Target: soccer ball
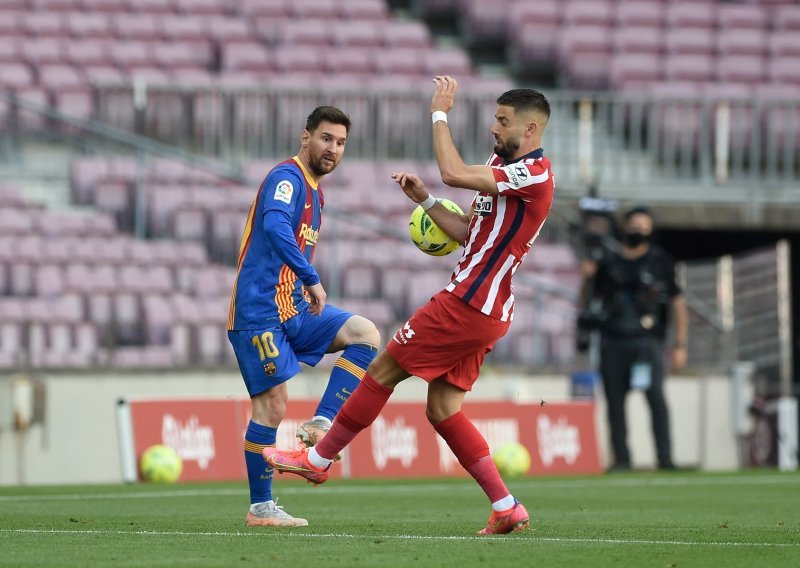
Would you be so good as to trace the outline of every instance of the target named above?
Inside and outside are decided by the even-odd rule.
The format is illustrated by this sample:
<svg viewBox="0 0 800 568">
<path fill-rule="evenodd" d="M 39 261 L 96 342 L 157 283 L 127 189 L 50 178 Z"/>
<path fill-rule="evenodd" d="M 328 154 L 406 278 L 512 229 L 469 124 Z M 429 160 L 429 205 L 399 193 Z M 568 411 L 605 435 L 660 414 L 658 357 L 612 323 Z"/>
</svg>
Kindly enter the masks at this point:
<svg viewBox="0 0 800 568">
<path fill-rule="evenodd" d="M 523 475 L 527 473 L 531 466 L 531 456 L 526 447 L 519 443 L 515 442 L 510 442 L 500 446 L 492 455 L 495 464 L 501 475 L 508 477 L 514 477 Z"/>
<path fill-rule="evenodd" d="M 432 256 L 443 256 L 451 253 L 459 247 L 459 243 L 451 238 L 437 226 L 421 206 L 417 206 L 411 214 L 409 225 L 409 231 L 412 242 L 422 251 Z M 438 202 L 451 211 L 461 214 L 464 213 L 457 204 L 447 199 L 439 198 Z"/>
<path fill-rule="evenodd" d="M 143 479 L 147 481 L 159 483 L 173 483 L 177 481 L 182 473 L 183 465 L 182 459 L 178 455 L 174 449 L 168 446 L 159 444 L 151 446 L 145 450 L 140 459 L 140 467 Z"/>
</svg>

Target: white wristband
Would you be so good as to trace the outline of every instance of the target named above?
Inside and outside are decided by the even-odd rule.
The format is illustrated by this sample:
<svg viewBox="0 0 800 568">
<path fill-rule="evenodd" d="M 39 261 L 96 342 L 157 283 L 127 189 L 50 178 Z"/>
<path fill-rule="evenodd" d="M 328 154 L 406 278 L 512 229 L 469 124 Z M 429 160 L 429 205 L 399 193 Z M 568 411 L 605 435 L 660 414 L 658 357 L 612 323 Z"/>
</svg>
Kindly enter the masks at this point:
<svg viewBox="0 0 800 568">
<path fill-rule="evenodd" d="M 447 119 L 447 114 L 443 111 L 434 111 L 431 116 L 432 120 L 434 124 L 438 121 L 442 121 L 446 123 L 448 122 Z"/>
<path fill-rule="evenodd" d="M 426 199 L 419 203 L 420 206 L 426 211 L 433 207 L 437 202 L 437 200 L 434 196 L 430 195 L 426 198 Z"/>
</svg>

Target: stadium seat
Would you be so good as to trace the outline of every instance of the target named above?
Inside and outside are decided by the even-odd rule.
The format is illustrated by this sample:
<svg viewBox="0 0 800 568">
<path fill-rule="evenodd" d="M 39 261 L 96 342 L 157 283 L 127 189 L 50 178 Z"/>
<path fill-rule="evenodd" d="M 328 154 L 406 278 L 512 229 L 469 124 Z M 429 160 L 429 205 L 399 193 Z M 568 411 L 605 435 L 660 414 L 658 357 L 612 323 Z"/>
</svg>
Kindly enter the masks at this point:
<svg viewBox="0 0 800 568">
<path fill-rule="evenodd" d="M 603 26 L 607 27 L 612 25 L 614 18 L 614 10 L 615 6 L 613 2 L 609 0 L 571 0 L 565 4 L 562 8 L 564 12 L 563 21 L 566 26 Z"/>
<path fill-rule="evenodd" d="M 714 57 L 710 55 L 696 54 L 684 54 L 680 55 L 667 56 L 665 60 L 665 78 L 672 81 L 691 81 L 700 83 L 712 80 L 714 76 Z"/>
<path fill-rule="evenodd" d="M 766 78 L 766 67 L 763 57 L 744 55 L 721 57 L 716 60 L 716 77 L 719 81 L 726 82 L 756 84 L 763 82 Z"/>
<path fill-rule="evenodd" d="M 615 21 L 618 29 L 622 29 L 630 27 L 640 27 L 659 28 L 663 26 L 665 19 L 665 3 L 660 0 L 638 0 L 636 1 L 625 1 L 616 3 Z"/>
<path fill-rule="evenodd" d="M 800 5 L 795 5 L 778 6 L 774 11 L 772 21 L 773 28 L 777 31 L 800 31 Z"/>
<path fill-rule="evenodd" d="M 722 56 L 735 55 L 764 56 L 767 52 L 767 35 L 763 30 L 735 29 L 721 30 L 717 36 L 717 52 Z"/>
<path fill-rule="evenodd" d="M 75 38 L 81 39 L 90 38 L 112 38 L 113 34 L 110 17 L 103 13 L 95 13 L 77 12 L 66 15 L 66 31 Z"/>
<path fill-rule="evenodd" d="M 790 57 L 800 57 L 800 44 L 797 40 L 798 31 L 784 30 L 786 31 L 776 31 L 770 34 L 768 41 L 770 58 L 776 59 L 787 56 Z"/>
<path fill-rule="evenodd" d="M 611 39 L 613 51 L 621 55 L 659 54 L 664 50 L 664 35 L 661 28 L 643 27 L 626 27 L 617 27 L 612 33 Z"/>
<path fill-rule="evenodd" d="M 716 18 L 717 4 L 714 2 L 675 2 L 668 5 L 666 11 L 666 20 L 668 27 L 677 29 L 686 28 L 697 28 L 709 30 L 716 26 Z"/>
<path fill-rule="evenodd" d="M 19 19 L 21 24 L 21 28 L 28 37 L 42 38 L 47 37 L 62 37 L 67 35 L 65 20 L 62 14 L 50 12 L 35 12 L 31 11 L 23 14 Z"/>
<path fill-rule="evenodd" d="M 278 29 L 276 39 L 278 44 L 295 45 L 324 46 L 331 44 L 333 40 L 334 28 L 329 20 L 319 17 L 312 19 L 301 19 L 296 21 L 290 20 L 282 24 Z"/>
<path fill-rule="evenodd" d="M 354 22 L 359 21 L 381 22 L 385 20 L 389 17 L 387 3 L 385 0 L 345 0 L 338 3 L 339 16 Z"/>
<path fill-rule="evenodd" d="M 730 29 L 750 29 L 763 30 L 767 25 L 767 11 L 760 6 L 753 4 L 720 4 L 717 9 L 716 17 L 718 26 L 721 30 Z"/>
<path fill-rule="evenodd" d="M 399 21 L 391 20 L 382 25 L 382 29 L 383 41 L 387 47 L 408 48 L 428 48 L 431 44 L 431 40 L 430 33 L 425 25 L 420 22 L 414 21 Z"/>
<path fill-rule="evenodd" d="M 714 33 L 704 29 L 690 28 L 677 28 L 675 29 L 668 29 L 665 34 L 665 46 L 667 53 L 675 55 L 692 54 L 709 55 L 714 53 L 716 36 Z"/>
</svg>

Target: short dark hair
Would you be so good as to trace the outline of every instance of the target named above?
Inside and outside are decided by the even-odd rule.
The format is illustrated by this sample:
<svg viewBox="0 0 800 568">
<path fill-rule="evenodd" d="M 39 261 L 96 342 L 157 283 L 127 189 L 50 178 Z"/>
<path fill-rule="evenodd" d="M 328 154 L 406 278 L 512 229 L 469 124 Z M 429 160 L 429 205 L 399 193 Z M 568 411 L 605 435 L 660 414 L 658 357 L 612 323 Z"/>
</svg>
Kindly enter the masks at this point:
<svg viewBox="0 0 800 568">
<path fill-rule="evenodd" d="M 540 92 L 536 90 L 524 88 L 525 89 L 512 89 L 502 94 L 496 101 L 498 105 L 509 106 L 513 108 L 515 112 L 528 111 L 532 110 L 542 112 L 546 117 L 550 118 L 550 104 L 546 97 Z"/>
<path fill-rule="evenodd" d="M 623 216 L 623 220 L 626 225 L 631 217 L 638 214 L 643 214 L 649 216 L 652 222 L 654 220 L 654 216 L 651 209 L 643 205 L 637 205 L 626 211 Z"/>
<path fill-rule="evenodd" d="M 312 132 L 324 121 L 345 126 L 347 133 L 349 134 L 351 123 L 349 116 L 338 108 L 331 106 L 319 106 L 312 111 L 307 117 L 306 130 Z"/>
</svg>

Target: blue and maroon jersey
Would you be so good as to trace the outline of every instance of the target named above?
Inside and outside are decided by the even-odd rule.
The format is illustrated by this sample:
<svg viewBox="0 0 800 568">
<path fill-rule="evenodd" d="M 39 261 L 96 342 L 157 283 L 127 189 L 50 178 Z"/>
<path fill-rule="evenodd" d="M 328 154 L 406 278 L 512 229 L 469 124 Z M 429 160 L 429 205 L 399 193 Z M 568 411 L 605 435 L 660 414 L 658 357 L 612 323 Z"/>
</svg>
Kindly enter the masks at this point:
<svg viewBox="0 0 800 568">
<path fill-rule="evenodd" d="M 271 325 L 281 324 L 307 307 L 308 303 L 304 298 L 302 282 L 292 269 L 283 261 L 268 239 L 265 227 L 266 214 L 274 210 L 288 215 L 297 246 L 310 265 L 312 261 L 321 223 L 321 211 L 324 203 L 322 192 L 298 158 L 294 157 L 279 164 L 270 171 L 261 185 L 249 212 L 240 245 L 237 276 L 232 293 L 228 321 L 228 330 L 262 329 Z"/>
</svg>

